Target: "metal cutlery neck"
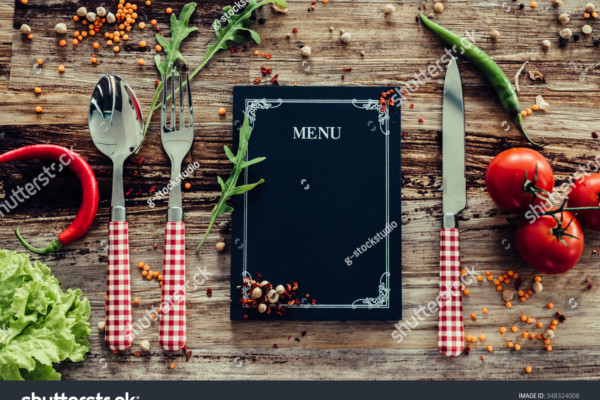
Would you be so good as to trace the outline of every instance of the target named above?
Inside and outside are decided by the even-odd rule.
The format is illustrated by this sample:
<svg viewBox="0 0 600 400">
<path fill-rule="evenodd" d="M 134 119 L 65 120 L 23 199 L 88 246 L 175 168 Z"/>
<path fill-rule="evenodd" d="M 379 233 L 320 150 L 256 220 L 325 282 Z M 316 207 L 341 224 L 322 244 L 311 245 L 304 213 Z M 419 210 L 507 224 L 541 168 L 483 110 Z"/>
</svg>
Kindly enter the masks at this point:
<svg viewBox="0 0 600 400">
<path fill-rule="evenodd" d="M 444 213 L 443 216 L 443 223 L 442 225 L 444 229 L 452 229 L 457 227 L 456 219 L 456 215 L 452 213 Z"/>
<path fill-rule="evenodd" d="M 167 217 L 167 222 L 182 222 L 184 221 L 183 214 L 183 208 L 181 207 L 170 207 L 168 208 Z"/>
<path fill-rule="evenodd" d="M 125 208 L 124 192 L 123 185 L 123 161 L 119 160 L 115 160 L 113 163 L 113 173 L 112 192 L 111 205 L 113 208 L 120 207 Z"/>
<path fill-rule="evenodd" d="M 116 207 L 111 207 L 111 211 L 110 220 L 112 222 L 125 222 L 126 220 L 126 208 L 123 206 L 114 206 Z"/>
<path fill-rule="evenodd" d="M 182 207 L 182 196 L 181 187 L 182 183 L 181 170 L 181 160 L 177 160 L 173 159 L 171 169 L 171 178 L 170 183 L 172 187 L 169 194 L 169 199 L 168 204 L 169 208 Z"/>
</svg>

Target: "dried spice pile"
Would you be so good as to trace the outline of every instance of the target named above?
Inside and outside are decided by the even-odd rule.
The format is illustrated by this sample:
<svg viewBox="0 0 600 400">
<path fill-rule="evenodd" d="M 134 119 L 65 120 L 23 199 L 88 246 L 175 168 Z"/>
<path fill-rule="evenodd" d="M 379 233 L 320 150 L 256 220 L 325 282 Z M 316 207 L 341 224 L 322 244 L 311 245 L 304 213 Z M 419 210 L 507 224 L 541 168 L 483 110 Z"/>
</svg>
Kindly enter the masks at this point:
<svg viewBox="0 0 600 400">
<path fill-rule="evenodd" d="M 291 306 L 299 306 L 304 302 L 299 299 L 302 297 L 298 292 L 298 283 L 294 282 L 291 284 L 280 284 L 274 287 L 272 284 L 265 280 L 260 282 L 245 277 L 242 284 L 238 287 L 241 291 L 242 296 L 239 301 L 240 305 L 245 308 L 251 308 L 256 310 L 262 314 L 275 314 L 281 317 L 288 312 Z M 312 305 L 316 305 L 316 299 L 310 299 L 310 294 L 305 294 L 304 297 Z M 245 320 L 248 315 L 244 315 Z M 258 274 L 259 279 L 262 277 Z"/>
<path fill-rule="evenodd" d="M 499 326 L 498 330 L 504 339 L 507 348 L 517 352 L 528 343 L 532 344 L 539 343 L 550 353 L 553 349 L 550 341 L 554 338 L 558 326 L 566 321 L 566 315 L 556 311 L 548 323 L 544 323 L 531 316 L 524 314 L 509 327 L 505 326 Z M 477 275 L 476 280 L 480 283 L 487 281 L 492 283 L 507 308 L 512 308 L 511 301 L 516 294 L 521 303 L 525 303 L 532 295 L 543 291 L 542 280 L 541 276 L 535 276 L 530 289 L 522 288 L 523 282 L 519 274 L 511 270 L 497 277 L 493 276 L 491 271 L 486 271 L 485 275 Z M 464 354 L 468 356 L 476 344 L 486 342 L 485 334 L 476 335 L 464 333 L 465 347 Z M 489 315 L 489 309 L 484 307 L 481 311 L 481 316 L 474 312 L 470 314 L 471 322 L 476 323 L 478 319 Z M 463 285 L 461 289 L 464 296 L 470 296 L 470 290 Z M 554 304 L 548 301 L 544 307 L 549 310 L 554 309 Z M 495 349 L 491 344 L 484 347 L 491 354 Z M 531 373 L 532 367 L 528 365 L 524 369 L 526 373 Z M 591 285 L 589 277 L 584 283 Z M 468 272 L 463 269 L 460 274 L 464 275 Z M 479 357 L 484 361 L 484 354 Z"/>
</svg>

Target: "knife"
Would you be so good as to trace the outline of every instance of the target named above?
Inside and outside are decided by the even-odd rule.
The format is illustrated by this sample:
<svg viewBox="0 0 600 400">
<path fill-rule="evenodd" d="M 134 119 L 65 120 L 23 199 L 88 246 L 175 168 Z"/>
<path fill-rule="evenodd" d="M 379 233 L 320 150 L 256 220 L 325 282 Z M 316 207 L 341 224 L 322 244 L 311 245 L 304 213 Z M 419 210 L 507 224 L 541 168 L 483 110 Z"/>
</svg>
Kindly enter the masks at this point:
<svg viewBox="0 0 600 400">
<path fill-rule="evenodd" d="M 456 222 L 456 215 L 466 207 L 465 150 L 465 122 L 462 85 L 456 59 L 452 58 L 448 65 L 444 83 L 443 104 L 442 148 L 443 188 L 443 220 L 441 234 L 440 257 L 440 264 L 438 340 L 438 347 L 443 356 L 452 357 L 460 355 L 464 350 L 462 305 L 460 271 L 460 257 L 459 234 Z"/>
</svg>

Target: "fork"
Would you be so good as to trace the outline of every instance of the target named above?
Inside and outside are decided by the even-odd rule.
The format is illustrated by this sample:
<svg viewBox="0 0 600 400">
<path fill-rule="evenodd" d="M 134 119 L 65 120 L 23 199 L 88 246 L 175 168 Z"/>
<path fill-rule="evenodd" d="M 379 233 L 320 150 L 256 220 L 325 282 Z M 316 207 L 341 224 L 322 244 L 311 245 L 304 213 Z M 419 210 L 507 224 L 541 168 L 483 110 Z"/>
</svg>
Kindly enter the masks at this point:
<svg viewBox="0 0 600 400">
<path fill-rule="evenodd" d="M 171 105 L 170 120 L 167 125 L 167 103 L 168 71 L 170 65 L 164 73 L 161 116 L 161 138 L 163 147 L 171 162 L 171 178 L 170 182 L 172 186 L 169 196 L 164 248 L 161 314 L 159 333 L 159 341 L 162 348 L 168 351 L 178 351 L 186 345 L 185 262 L 185 226 L 183 220 L 183 214 L 181 188 L 181 165 L 185 156 L 190 150 L 194 136 L 193 123 L 193 109 L 189 76 L 186 72 L 187 99 L 188 103 L 188 124 L 185 123 L 185 111 L 181 72 L 177 72 L 173 67 L 171 71 Z M 177 125 L 175 89 L 175 79 L 177 75 L 179 83 L 179 124 Z"/>
</svg>

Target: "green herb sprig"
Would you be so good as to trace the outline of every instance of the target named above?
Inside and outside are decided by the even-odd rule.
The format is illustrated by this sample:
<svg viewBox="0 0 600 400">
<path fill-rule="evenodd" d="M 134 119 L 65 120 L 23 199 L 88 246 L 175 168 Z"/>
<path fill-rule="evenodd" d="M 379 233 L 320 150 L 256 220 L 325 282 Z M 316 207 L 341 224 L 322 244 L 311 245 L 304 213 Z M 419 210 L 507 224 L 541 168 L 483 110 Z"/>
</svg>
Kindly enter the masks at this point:
<svg viewBox="0 0 600 400">
<path fill-rule="evenodd" d="M 234 155 L 227 145 L 223 147 L 229 160 L 234 164 L 230 175 L 226 183 L 219 175 L 217 179 L 222 191 L 219 201 L 212 210 L 210 222 L 206 232 L 196 250 L 198 252 L 206 240 L 212 229 L 218 217 L 229 212 L 233 212 L 233 207 L 226 204 L 227 200 L 232 196 L 242 194 L 250 190 L 263 183 L 265 179 L 261 179 L 255 183 L 238 186 L 236 186 L 239 177 L 244 168 L 262 161 L 266 159 L 265 157 L 258 157 L 248 161 L 245 161 L 248 145 L 252 130 L 249 124 L 248 117 L 245 116 L 243 124 L 239 134 L 239 141 L 237 153 Z"/>
<path fill-rule="evenodd" d="M 247 7 L 237 14 L 232 14 L 232 6 L 223 7 L 223 16 L 232 15 L 227 19 L 227 23 L 224 27 L 218 19 L 214 20 L 213 26 L 219 28 L 215 30 L 216 41 L 208 46 L 204 57 L 201 63 L 190 75 L 190 79 L 196 76 L 212 58 L 217 52 L 228 48 L 227 42 L 231 41 L 237 44 L 245 42 L 247 37 L 240 33 L 247 32 L 257 45 L 261 43 L 260 34 L 248 28 L 254 22 L 251 18 L 253 11 L 269 3 L 275 3 L 283 7 L 288 7 L 284 0 L 266 0 L 259 2 L 255 0 L 249 0 Z M 173 65 L 179 60 L 185 64 L 185 60 L 180 51 L 181 44 L 192 32 L 197 31 L 196 27 L 189 27 L 189 21 L 198 3 L 192 2 L 185 5 L 180 14 L 179 18 L 173 13 L 170 20 L 171 28 L 171 40 L 169 41 L 160 34 L 156 34 L 157 41 L 162 46 L 166 56 L 164 61 L 160 55 L 155 56 L 155 63 L 162 77 L 156 88 L 144 128 L 144 136 L 147 132 L 154 111 L 160 108 L 163 83 L 162 78 L 169 65 Z"/>
</svg>

